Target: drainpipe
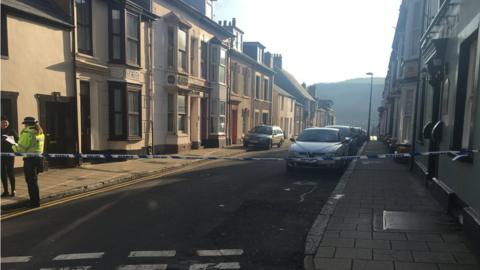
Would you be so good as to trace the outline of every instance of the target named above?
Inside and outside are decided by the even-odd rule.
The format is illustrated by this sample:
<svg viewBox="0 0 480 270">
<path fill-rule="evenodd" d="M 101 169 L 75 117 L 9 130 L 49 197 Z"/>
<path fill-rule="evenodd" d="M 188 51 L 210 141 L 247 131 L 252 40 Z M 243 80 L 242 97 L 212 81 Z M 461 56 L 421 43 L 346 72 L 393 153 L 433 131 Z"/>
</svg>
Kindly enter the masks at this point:
<svg viewBox="0 0 480 270">
<path fill-rule="evenodd" d="M 417 67 L 417 83 L 415 97 L 414 113 L 413 117 L 412 140 L 412 152 L 416 152 L 416 143 L 417 123 L 418 111 L 419 95 L 421 84 L 420 85 L 422 70 L 421 72 L 422 66 L 422 42 L 419 42 L 418 62 Z M 421 9 L 422 11 L 421 30 L 424 30 L 425 17 L 426 5 L 425 1 L 422 1 L 422 7 Z M 411 159 L 410 166 L 409 170 L 413 171 L 415 162 L 415 157 L 414 155 Z M 421 31 L 423 36 L 423 31 Z"/>
<path fill-rule="evenodd" d="M 148 154 L 152 154 L 154 150 L 154 112 L 153 107 L 154 103 L 153 96 L 154 81 L 153 70 L 154 66 L 153 61 L 154 57 L 153 56 L 154 49 L 153 51 L 153 21 L 152 19 L 149 23 L 149 94 L 149 105 L 150 123 L 149 123 L 151 135 L 151 146 L 150 146 Z M 148 141 L 147 143 L 147 148 L 148 146 Z"/>
<path fill-rule="evenodd" d="M 78 106 L 79 106 L 78 101 L 78 94 L 77 85 L 76 81 L 77 81 L 76 75 L 77 71 L 76 60 L 76 34 L 75 11 L 75 1 L 71 0 L 71 20 L 73 27 L 71 32 L 72 52 L 72 65 L 73 71 L 72 69 L 73 86 L 75 106 L 75 113 L 74 117 L 75 125 L 75 148 L 74 150 L 76 154 L 80 152 L 79 143 L 80 145 L 78 122 L 79 116 L 78 118 L 79 113 Z M 78 166 L 81 164 L 81 158 L 77 157 L 75 160 L 75 165 Z"/>
</svg>

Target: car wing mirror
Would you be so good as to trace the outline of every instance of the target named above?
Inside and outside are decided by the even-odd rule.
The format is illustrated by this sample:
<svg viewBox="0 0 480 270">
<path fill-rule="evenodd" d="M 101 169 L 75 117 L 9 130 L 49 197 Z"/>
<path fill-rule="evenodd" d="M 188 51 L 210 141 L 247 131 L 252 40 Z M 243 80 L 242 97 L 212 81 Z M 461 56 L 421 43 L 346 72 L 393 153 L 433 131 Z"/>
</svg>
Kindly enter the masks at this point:
<svg viewBox="0 0 480 270">
<path fill-rule="evenodd" d="M 295 142 L 296 141 L 295 138 L 291 137 L 293 138 L 290 138 L 291 143 L 292 142 Z"/>
</svg>

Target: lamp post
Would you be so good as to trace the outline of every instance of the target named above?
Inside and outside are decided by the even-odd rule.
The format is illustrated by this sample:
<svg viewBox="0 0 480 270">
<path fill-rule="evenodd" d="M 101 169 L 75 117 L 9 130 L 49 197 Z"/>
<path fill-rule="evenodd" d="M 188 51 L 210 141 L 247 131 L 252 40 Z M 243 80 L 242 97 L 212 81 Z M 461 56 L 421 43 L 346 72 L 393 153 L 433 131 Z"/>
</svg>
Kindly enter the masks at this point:
<svg viewBox="0 0 480 270">
<path fill-rule="evenodd" d="M 371 76 L 371 85 L 370 90 L 369 107 L 368 116 L 367 133 L 367 141 L 370 141 L 370 131 L 371 113 L 371 106 L 372 98 L 373 80 L 373 73 L 371 72 L 369 72 L 365 74 Z"/>
</svg>

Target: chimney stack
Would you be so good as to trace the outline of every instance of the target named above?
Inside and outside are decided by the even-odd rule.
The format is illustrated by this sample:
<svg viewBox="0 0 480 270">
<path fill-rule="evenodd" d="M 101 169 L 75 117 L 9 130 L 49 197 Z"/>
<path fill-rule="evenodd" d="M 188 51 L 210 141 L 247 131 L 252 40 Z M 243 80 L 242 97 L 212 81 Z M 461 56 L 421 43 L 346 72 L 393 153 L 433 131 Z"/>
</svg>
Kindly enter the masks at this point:
<svg viewBox="0 0 480 270">
<path fill-rule="evenodd" d="M 275 68 L 282 69 L 282 55 L 280 54 L 274 54 L 273 57 L 273 67 Z"/>
<path fill-rule="evenodd" d="M 236 27 L 236 18 L 232 18 L 232 26 L 235 27 Z"/>
</svg>

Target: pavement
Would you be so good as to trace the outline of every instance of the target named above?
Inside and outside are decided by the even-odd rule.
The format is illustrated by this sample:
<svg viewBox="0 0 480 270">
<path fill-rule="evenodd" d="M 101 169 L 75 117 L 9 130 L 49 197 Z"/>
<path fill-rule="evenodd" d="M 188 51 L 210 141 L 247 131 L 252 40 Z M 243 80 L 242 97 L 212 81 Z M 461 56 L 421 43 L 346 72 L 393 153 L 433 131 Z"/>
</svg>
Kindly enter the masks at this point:
<svg viewBox="0 0 480 270">
<path fill-rule="evenodd" d="M 169 172 L 184 167 L 201 162 L 207 162 L 203 160 L 160 159 L 139 159 L 133 160 L 111 162 L 96 164 L 85 163 L 78 167 L 72 168 L 51 168 L 47 171 L 40 174 L 38 182 L 40 191 L 41 203 L 77 194 L 136 179 L 157 174 Z M 9 197 L 1 198 L 1 210 L 11 210 L 28 205 L 28 194 L 27 187 L 23 173 L 16 174 L 16 189 L 17 193 L 15 197 Z M 182 152 L 179 156 L 231 156 L 244 153 L 246 151 L 240 146 L 233 146 L 224 148 L 207 148 Z"/>
<path fill-rule="evenodd" d="M 389 158 L 382 160 L 361 160 L 352 162 L 315 221 L 307 237 L 304 267 L 310 270 L 344 270 L 359 269 L 406 270 L 480 270 L 479 261 L 457 222 L 444 211 L 417 177 L 408 169 L 408 165 L 397 163 Z M 369 142 L 364 149 L 364 153 L 369 154 L 385 153 L 386 149 L 381 142 Z"/>
</svg>

